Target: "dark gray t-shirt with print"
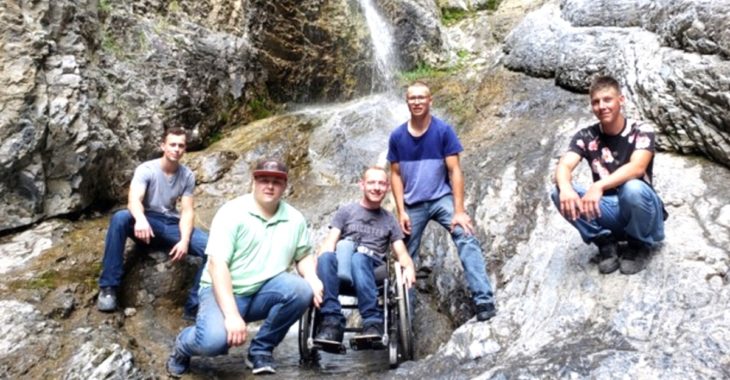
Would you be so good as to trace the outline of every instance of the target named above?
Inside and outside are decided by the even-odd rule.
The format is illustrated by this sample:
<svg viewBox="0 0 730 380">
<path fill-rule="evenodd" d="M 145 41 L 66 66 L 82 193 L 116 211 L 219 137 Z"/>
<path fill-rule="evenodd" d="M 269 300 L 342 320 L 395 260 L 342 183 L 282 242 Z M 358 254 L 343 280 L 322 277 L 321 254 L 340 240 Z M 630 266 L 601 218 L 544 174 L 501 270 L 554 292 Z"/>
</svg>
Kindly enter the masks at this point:
<svg viewBox="0 0 730 380">
<path fill-rule="evenodd" d="M 341 230 L 341 238 L 346 238 L 354 241 L 359 245 L 366 247 L 376 253 L 382 261 L 386 253 L 389 249 L 389 245 L 396 241 L 404 239 L 404 235 L 394 215 L 388 211 L 382 208 L 375 210 L 365 208 L 357 202 L 340 207 L 337 211 L 330 226 Z"/>
</svg>

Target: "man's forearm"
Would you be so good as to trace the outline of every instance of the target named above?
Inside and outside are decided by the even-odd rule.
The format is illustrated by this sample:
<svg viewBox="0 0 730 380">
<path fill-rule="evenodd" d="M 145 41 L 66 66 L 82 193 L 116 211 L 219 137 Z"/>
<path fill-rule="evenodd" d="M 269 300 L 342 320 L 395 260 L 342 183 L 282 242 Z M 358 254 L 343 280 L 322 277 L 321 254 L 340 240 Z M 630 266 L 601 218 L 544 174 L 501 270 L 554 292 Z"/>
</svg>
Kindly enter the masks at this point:
<svg viewBox="0 0 730 380">
<path fill-rule="evenodd" d="M 215 259 L 209 259 L 208 266 L 208 270 L 212 280 L 214 294 L 217 302 L 224 316 L 233 315 L 233 313 L 239 314 L 233 294 L 230 272 L 226 265 L 216 264 Z"/>
<path fill-rule="evenodd" d="M 452 188 L 453 199 L 454 205 L 454 209 L 455 213 L 465 212 L 464 203 L 464 179 L 462 171 L 458 168 L 454 168 L 450 173 L 450 177 Z"/>
<path fill-rule="evenodd" d="M 183 210 L 180 219 L 179 223 L 180 235 L 180 241 L 189 242 L 192 234 L 194 217 L 194 212 L 191 210 Z"/>
<path fill-rule="evenodd" d="M 297 262 L 297 270 L 301 276 L 307 279 L 316 277 L 316 267 L 314 255 L 310 254 L 303 258 Z"/>
</svg>

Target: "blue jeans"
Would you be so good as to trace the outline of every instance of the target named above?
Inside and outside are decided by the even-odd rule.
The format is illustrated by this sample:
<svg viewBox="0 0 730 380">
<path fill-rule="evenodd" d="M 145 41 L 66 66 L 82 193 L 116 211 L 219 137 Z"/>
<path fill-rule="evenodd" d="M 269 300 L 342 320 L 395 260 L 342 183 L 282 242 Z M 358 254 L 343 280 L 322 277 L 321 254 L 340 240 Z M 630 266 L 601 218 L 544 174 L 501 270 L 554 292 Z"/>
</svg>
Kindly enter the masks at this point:
<svg viewBox="0 0 730 380">
<path fill-rule="evenodd" d="M 249 347 L 249 355 L 271 355 L 275 347 L 283 340 L 289 329 L 301 316 L 312 303 L 313 292 L 310 286 L 303 278 L 287 272 L 283 272 L 266 281 L 256 293 L 247 296 L 234 294 L 238 311 L 246 323 L 265 319 Z M 185 328 L 177 337 L 175 347 L 177 352 L 186 356 L 213 356 L 226 354 L 229 348 L 227 341 L 227 331 L 224 324 L 224 316 L 216 300 L 212 286 L 200 290 L 200 306 L 195 325 Z"/>
<path fill-rule="evenodd" d="M 376 323 L 382 324 L 384 320 L 383 310 L 377 305 L 377 288 L 374 271 L 382 262 L 362 253 L 356 252 L 351 255 L 351 267 L 353 283 L 358 301 L 358 307 L 364 326 Z M 320 311 L 323 317 L 336 317 L 344 325 L 345 319 L 341 312 L 341 305 L 338 299 L 341 279 L 337 276 L 338 268 L 338 262 L 336 254 L 332 252 L 326 252 L 317 258 L 317 274 L 324 286 L 324 296 Z"/>
<path fill-rule="evenodd" d="M 451 234 L 452 239 L 456 246 L 466 277 L 467 282 L 475 304 L 480 305 L 494 302 L 493 290 L 486 272 L 486 264 L 479 241 L 472 235 L 467 235 L 461 227 L 457 226 Z M 449 194 L 436 200 L 420 202 L 413 205 L 406 205 L 406 211 L 410 218 L 411 224 L 411 234 L 406 236 L 406 243 L 410 256 L 416 261 L 421 239 L 426 226 L 430 220 L 434 220 L 446 229 L 450 231 L 450 226 L 454 213 L 453 196 Z"/>
<path fill-rule="evenodd" d="M 640 241 L 647 247 L 651 247 L 664 239 L 664 217 L 662 201 L 651 187 L 641 180 L 635 179 L 627 182 L 617 188 L 617 195 L 604 195 L 600 202 L 600 217 L 589 221 L 582 218 L 572 221 L 568 220 L 579 232 L 584 242 L 590 243 L 599 237 L 611 235 L 617 240 L 624 240 L 631 238 Z M 551 194 L 552 202 L 560 209 L 559 192 L 557 188 Z M 586 192 L 585 187 L 574 184 L 573 188 L 582 198 Z"/>
<path fill-rule="evenodd" d="M 99 287 L 118 287 L 121 283 L 124 272 L 123 266 L 125 242 L 128 237 L 132 238 L 139 244 L 145 244 L 134 238 L 134 225 L 135 221 L 131 213 L 125 209 L 116 212 L 112 217 L 106 236 L 103 263 L 103 269 L 99 281 Z M 146 212 L 145 215 L 152 229 L 155 236 L 150 242 L 150 246 L 169 249 L 180 241 L 179 219 L 154 212 Z M 206 233 L 194 227 L 189 244 L 189 254 L 203 258 L 203 262 L 197 272 L 185 306 L 185 312 L 192 313 L 198 305 L 198 296 L 199 284 L 207 257 L 205 253 L 208 237 Z"/>
</svg>

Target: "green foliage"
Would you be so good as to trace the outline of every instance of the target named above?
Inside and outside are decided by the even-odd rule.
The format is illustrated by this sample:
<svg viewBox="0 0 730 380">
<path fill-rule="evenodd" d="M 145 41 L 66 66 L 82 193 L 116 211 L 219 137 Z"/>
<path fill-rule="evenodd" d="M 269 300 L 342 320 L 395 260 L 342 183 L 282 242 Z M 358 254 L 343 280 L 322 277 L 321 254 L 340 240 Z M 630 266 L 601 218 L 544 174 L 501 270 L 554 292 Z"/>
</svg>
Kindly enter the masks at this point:
<svg viewBox="0 0 730 380">
<path fill-rule="evenodd" d="M 471 12 L 466 11 L 461 9 L 449 8 L 443 8 L 442 11 L 442 22 L 445 26 L 449 26 L 453 25 L 469 16 Z"/>
<path fill-rule="evenodd" d="M 109 0 L 100 0 L 98 4 L 98 8 L 100 12 L 107 14 L 109 14 L 112 8 Z"/>
<path fill-rule="evenodd" d="M 466 59 L 470 54 L 468 50 L 464 49 L 459 49 L 461 50 L 457 51 L 457 57 L 458 57 L 460 61 Z"/>
<path fill-rule="evenodd" d="M 489 10 L 496 11 L 499 6 L 499 5 L 501 2 L 501 0 L 488 0 L 486 4 L 486 9 Z"/>
<path fill-rule="evenodd" d="M 122 58 L 124 55 L 123 51 L 115 36 L 103 30 L 101 41 L 101 49 L 112 54 L 118 58 Z"/>
<path fill-rule="evenodd" d="M 444 67 L 434 67 L 424 63 L 419 64 L 414 70 L 399 73 L 399 76 L 402 82 L 407 83 L 428 78 L 433 79 L 443 77 L 443 76 L 452 74 L 462 69 L 463 65 L 461 55 L 459 61 L 456 65 Z"/>
</svg>

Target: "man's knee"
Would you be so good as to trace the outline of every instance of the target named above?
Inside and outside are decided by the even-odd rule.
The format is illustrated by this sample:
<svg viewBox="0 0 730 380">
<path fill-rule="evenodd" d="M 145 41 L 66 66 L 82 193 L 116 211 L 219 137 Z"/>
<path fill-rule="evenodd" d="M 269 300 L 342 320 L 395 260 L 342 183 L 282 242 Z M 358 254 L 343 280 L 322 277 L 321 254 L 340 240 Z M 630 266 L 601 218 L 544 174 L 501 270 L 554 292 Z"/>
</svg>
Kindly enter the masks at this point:
<svg viewBox="0 0 730 380">
<path fill-rule="evenodd" d="M 126 209 L 116 211 L 113 215 L 110 222 L 110 229 L 117 228 L 126 228 L 133 221 L 133 217 L 131 213 Z"/>
<path fill-rule="evenodd" d="M 227 334 L 224 326 L 211 327 L 213 328 L 208 328 L 204 334 L 200 337 L 197 345 L 199 350 L 199 355 L 208 357 L 226 354 L 228 350 Z"/>
<path fill-rule="evenodd" d="M 635 206 L 639 205 L 646 201 L 652 192 L 651 188 L 644 182 L 637 179 L 627 181 L 627 182 L 621 186 L 618 191 L 618 195 L 619 201 L 622 205 Z"/>
<path fill-rule="evenodd" d="M 337 260 L 335 252 L 325 252 L 317 257 L 317 268 L 318 272 L 321 270 L 328 270 L 337 269 Z"/>
</svg>

